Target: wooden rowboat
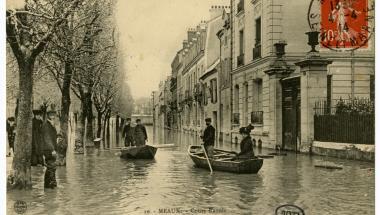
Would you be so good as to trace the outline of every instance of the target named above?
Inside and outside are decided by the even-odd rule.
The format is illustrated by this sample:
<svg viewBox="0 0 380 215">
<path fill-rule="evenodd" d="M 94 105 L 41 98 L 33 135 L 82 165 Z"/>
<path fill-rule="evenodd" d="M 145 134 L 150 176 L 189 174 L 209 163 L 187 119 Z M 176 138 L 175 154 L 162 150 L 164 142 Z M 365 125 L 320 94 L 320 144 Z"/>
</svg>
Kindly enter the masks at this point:
<svg viewBox="0 0 380 215">
<path fill-rule="evenodd" d="M 218 149 L 214 149 L 214 158 L 209 160 L 214 171 L 222 171 L 236 173 L 251 173 L 256 174 L 261 168 L 263 164 L 263 159 L 259 158 L 239 160 L 231 160 L 235 157 L 236 153 L 228 151 Z M 209 169 L 208 163 L 206 157 L 205 159 L 204 153 L 201 147 L 193 145 L 188 147 L 188 154 L 195 164 L 196 167 L 200 168 Z"/>
<path fill-rule="evenodd" d="M 122 158 L 129 159 L 153 159 L 156 153 L 157 149 L 158 148 L 148 145 L 144 145 L 142 146 L 134 146 L 128 147 L 121 149 L 121 153 L 120 157 Z"/>
</svg>

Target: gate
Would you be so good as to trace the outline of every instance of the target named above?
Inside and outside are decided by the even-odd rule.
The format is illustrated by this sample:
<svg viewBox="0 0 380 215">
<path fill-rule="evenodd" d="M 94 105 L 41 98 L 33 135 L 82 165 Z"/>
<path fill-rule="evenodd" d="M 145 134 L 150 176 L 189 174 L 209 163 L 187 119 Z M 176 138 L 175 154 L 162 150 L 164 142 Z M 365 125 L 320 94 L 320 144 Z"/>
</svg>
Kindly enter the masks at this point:
<svg viewBox="0 0 380 215">
<path fill-rule="evenodd" d="M 283 80 L 281 81 L 282 85 L 282 144 L 282 148 L 287 150 L 298 151 L 297 143 L 300 138 L 300 105 L 301 101 L 300 96 L 300 77 L 295 77 L 295 78 Z"/>
</svg>

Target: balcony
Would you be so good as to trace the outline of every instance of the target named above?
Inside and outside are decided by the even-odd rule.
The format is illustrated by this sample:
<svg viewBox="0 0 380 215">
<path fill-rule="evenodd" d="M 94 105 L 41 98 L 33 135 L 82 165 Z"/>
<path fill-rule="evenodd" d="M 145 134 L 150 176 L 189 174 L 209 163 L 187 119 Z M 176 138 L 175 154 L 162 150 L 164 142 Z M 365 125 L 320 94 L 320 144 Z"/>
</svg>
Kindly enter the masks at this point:
<svg viewBox="0 0 380 215">
<path fill-rule="evenodd" d="M 259 44 L 254 47 L 256 48 L 253 48 L 253 60 L 255 60 L 261 58 L 261 44 Z"/>
<path fill-rule="evenodd" d="M 251 112 L 251 123 L 254 124 L 263 124 L 263 111 L 255 111 Z"/>
<path fill-rule="evenodd" d="M 240 0 L 238 4 L 237 5 L 237 13 L 241 13 L 239 12 L 244 11 L 244 0 Z"/>
<path fill-rule="evenodd" d="M 238 67 L 244 65 L 244 54 L 242 54 L 238 56 L 237 59 L 237 65 Z"/>
</svg>

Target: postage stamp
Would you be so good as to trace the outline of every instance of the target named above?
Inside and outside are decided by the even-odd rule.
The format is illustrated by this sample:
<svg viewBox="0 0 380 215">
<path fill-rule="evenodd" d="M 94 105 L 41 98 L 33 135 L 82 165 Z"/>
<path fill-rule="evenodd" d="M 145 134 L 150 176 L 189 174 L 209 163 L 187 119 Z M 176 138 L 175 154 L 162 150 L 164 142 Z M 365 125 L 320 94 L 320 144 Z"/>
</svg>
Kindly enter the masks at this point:
<svg viewBox="0 0 380 215">
<path fill-rule="evenodd" d="M 309 8 L 308 19 L 311 30 L 320 32 L 320 42 L 321 48 L 326 48 L 337 51 L 350 51 L 358 49 L 367 49 L 369 46 L 369 42 L 374 31 L 374 1 L 370 0 L 312 0 Z"/>
</svg>

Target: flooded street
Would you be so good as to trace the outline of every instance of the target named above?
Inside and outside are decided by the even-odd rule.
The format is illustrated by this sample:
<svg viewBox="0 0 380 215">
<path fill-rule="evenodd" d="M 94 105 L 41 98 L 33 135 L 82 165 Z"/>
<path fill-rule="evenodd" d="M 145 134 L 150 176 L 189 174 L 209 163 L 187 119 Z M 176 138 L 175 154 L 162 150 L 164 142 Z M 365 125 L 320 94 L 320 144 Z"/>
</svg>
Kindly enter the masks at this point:
<svg viewBox="0 0 380 215">
<path fill-rule="evenodd" d="M 193 163 L 187 154 L 187 145 L 197 143 L 198 138 L 187 134 L 181 134 L 171 131 L 159 131 L 153 136 L 153 127 L 147 127 L 148 131 L 149 143 L 162 144 L 174 143 L 177 147 L 169 148 L 159 148 L 153 161 L 119 159 L 118 150 L 101 151 L 88 155 L 74 155 L 69 147 L 66 167 L 58 167 L 57 172 L 58 189 L 52 190 L 43 190 L 43 175 L 44 171 L 42 167 L 33 167 L 32 171 L 33 189 L 29 191 L 8 191 L 8 212 L 14 213 L 13 205 L 16 200 L 24 200 L 28 206 L 27 214 L 171 214 L 164 213 L 164 209 L 170 210 L 177 209 L 184 210 L 182 214 L 200 214 L 212 207 L 224 214 L 273 214 L 277 207 L 284 204 L 294 204 L 304 209 L 306 214 L 374 214 L 375 208 L 375 174 L 367 168 L 375 168 L 372 163 L 294 154 L 290 153 L 286 156 L 280 156 L 264 160 L 264 165 L 257 175 L 244 174 L 240 175 L 221 172 L 216 172 L 211 176 L 207 170 L 194 168 Z M 343 170 L 330 170 L 314 168 L 314 164 L 322 162 L 323 159 L 343 166 Z M 229 144 L 219 144 L 218 148 L 238 150 L 238 146 Z M 259 154 L 265 154 L 269 151 L 264 150 Z M 254 151 L 258 155 L 258 148 Z"/>
</svg>

